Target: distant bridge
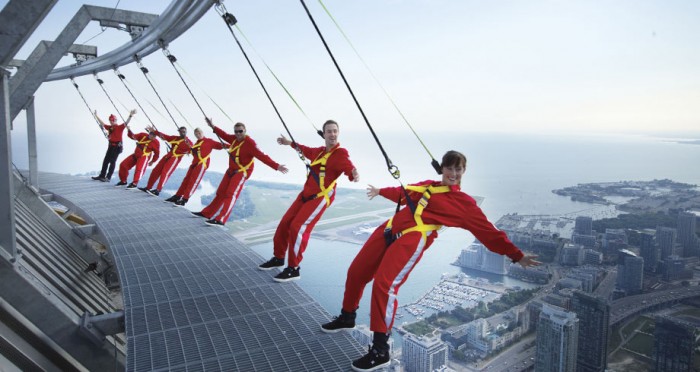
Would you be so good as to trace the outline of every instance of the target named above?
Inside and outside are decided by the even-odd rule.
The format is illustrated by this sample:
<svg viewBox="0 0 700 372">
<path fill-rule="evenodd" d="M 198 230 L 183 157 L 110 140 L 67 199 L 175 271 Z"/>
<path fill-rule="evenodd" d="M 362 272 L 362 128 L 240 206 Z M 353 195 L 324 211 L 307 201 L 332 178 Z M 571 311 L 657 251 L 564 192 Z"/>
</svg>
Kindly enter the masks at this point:
<svg viewBox="0 0 700 372">
<path fill-rule="evenodd" d="M 625 297 L 612 302 L 611 306 L 610 323 L 610 327 L 633 316 L 643 313 L 667 307 L 671 304 L 679 303 L 687 299 L 695 297 L 700 297 L 700 286 L 684 287 Z"/>
</svg>

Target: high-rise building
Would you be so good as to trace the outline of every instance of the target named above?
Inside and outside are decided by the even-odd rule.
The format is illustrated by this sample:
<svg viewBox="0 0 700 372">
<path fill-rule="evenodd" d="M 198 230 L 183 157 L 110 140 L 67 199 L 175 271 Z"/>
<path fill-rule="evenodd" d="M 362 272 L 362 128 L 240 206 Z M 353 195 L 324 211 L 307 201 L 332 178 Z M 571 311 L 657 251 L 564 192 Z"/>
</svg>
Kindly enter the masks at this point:
<svg viewBox="0 0 700 372">
<path fill-rule="evenodd" d="M 636 294 L 641 292 L 643 285 L 644 259 L 638 256 L 629 250 L 624 249 L 619 251 L 618 262 L 617 288 L 625 292 L 626 295 Z"/>
<path fill-rule="evenodd" d="M 535 362 L 535 371 L 542 372 L 567 372 L 576 370 L 576 365 L 578 341 L 578 320 L 574 313 L 565 311 L 544 303 L 541 311 L 537 328 L 537 348 Z"/>
<path fill-rule="evenodd" d="M 585 216 L 578 216 L 575 220 L 574 233 L 582 235 L 592 235 L 592 218 Z"/>
<path fill-rule="evenodd" d="M 507 267 L 510 262 L 506 256 L 492 252 L 480 243 L 473 243 L 470 247 L 462 250 L 458 260 L 460 266 L 497 274 L 504 275 L 507 273 Z"/>
<path fill-rule="evenodd" d="M 654 234 L 653 230 L 645 230 L 640 233 L 640 255 L 644 260 L 644 267 L 645 271 L 650 272 L 655 272 L 657 268 L 659 260 L 659 254 L 654 238 Z"/>
<path fill-rule="evenodd" d="M 694 348 L 694 343 L 696 335 L 696 328 L 690 324 L 680 320 L 668 317 L 658 316 L 655 319 L 653 355 L 654 371 L 659 372 L 663 372 L 692 371 Z"/>
<path fill-rule="evenodd" d="M 564 245 L 561 251 L 561 256 L 560 260 L 562 265 L 575 266 L 580 266 L 584 261 L 585 254 L 584 249 L 582 245 L 568 243 Z"/>
<path fill-rule="evenodd" d="M 674 254 L 674 250 L 676 239 L 677 234 L 676 229 L 672 228 L 664 227 L 657 227 L 656 232 L 656 241 L 659 248 L 660 254 L 659 259 L 662 260 Z"/>
<path fill-rule="evenodd" d="M 621 250 L 627 248 L 628 241 L 627 236 L 624 229 L 610 229 L 608 228 L 603 235 L 602 244 L 602 250 L 605 255 L 613 255 L 617 254 Z"/>
<path fill-rule="evenodd" d="M 681 212 L 678 216 L 677 237 L 679 242 L 683 249 L 683 257 L 698 256 L 698 239 L 696 235 L 696 223 L 697 217 L 695 214 L 687 212 Z"/>
<path fill-rule="evenodd" d="M 693 274 L 692 270 L 688 269 L 686 259 L 680 257 L 676 255 L 671 255 L 662 261 L 662 265 L 663 279 L 666 281 L 673 281 L 692 278 Z"/>
<path fill-rule="evenodd" d="M 610 310 L 610 306 L 605 299 L 597 297 L 578 291 L 573 293 L 572 304 L 572 310 L 576 315 L 579 320 L 577 359 L 577 372 L 604 372 L 607 364 L 607 348 L 610 329 L 609 324 Z"/>
<path fill-rule="evenodd" d="M 438 337 L 418 336 L 408 333 L 403 337 L 402 360 L 406 372 L 429 372 L 446 365 L 448 360 L 448 345 Z"/>
</svg>

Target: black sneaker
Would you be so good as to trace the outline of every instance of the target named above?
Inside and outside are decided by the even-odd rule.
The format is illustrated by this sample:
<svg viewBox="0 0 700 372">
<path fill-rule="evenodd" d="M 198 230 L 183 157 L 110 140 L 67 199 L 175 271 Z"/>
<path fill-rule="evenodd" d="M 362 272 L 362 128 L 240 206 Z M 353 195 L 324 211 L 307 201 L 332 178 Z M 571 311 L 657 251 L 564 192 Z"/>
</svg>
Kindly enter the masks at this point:
<svg viewBox="0 0 700 372">
<path fill-rule="evenodd" d="M 261 270 L 265 271 L 266 270 L 270 270 L 276 267 L 280 267 L 284 266 L 284 259 L 280 259 L 276 257 L 272 257 L 271 259 L 262 264 L 258 266 L 258 269 Z"/>
<path fill-rule="evenodd" d="M 336 333 L 342 330 L 347 329 L 355 329 L 355 313 L 344 313 L 339 316 L 335 317 L 334 316 L 332 321 L 321 325 L 322 331 L 326 333 Z"/>
<path fill-rule="evenodd" d="M 286 282 L 300 279 L 300 268 L 296 268 L 288 267 L 283 270 L 283 271 L 273 278 L 274 281 L 279 282 Z"/>
<path fill-rule="evenodd" d="M 137 185 L 133 183 L 130 183 L 126 188 L 126 190 L 132 190 L 137 188 Z"/>
<path fill-rule="evenodd" d="M 177 207 L 184 207 L 188 200 L 189 199 L 181 198 L 180 199 L 175 202 L 174 201 L 174 206 Z"/>
<path fill-rule="evenodd" d="M 91 176 L 92 180 L 100 180 L 103 178 L 99 176 L 92 176 L 92 178 Z"/>
<path fill-rule="evenodd" d="M 205 223 L 206 224 L 210 226 L 213 226 L 224 227 L 224 224 L 221 222 L 217 220 L 213 219 L 208 219 L 210 220 L 206 220 Z"/>
<path fill-rule="evenodd" d="M 145 187 L 142 187 L 140 188 L 137 189 L 146 193 L 148 193 L 149 190 Z"/>
<path fill-rule="evenodd" d="M 164 202 L 169 202 L 173 203 L 177 202 L 180 198 L 179 196 L 175 195 L 174 195 L 169 198 L 165 199 Z"/>
<path fill-rule="evenodd" d="M 382 368 L 390 366 L 390 355 L 388 351 L 380 351 L 373 347 L 369 347 L 368 353 L 364 356 L 352 362 L 352 369 L 355 371 L 373 371 Z"/>
<path fill-rule="evenodd" d="M 156 189 L 153 189 L 145 191 L 150 195 L 155 196 L 159 196 L 160 191 Z"/>
<path fill-rule="evenodd" d="M 110 180 L 105 177 L 101 177 L 100 176 L 99 181 L 104 182 L 109 182 Z"/>
<path fill-rule="evenodd" d="M 205 216 L 200 212 L 191 212 L 191 213 L 193 216 L 206 218 L 206 216 Z"/>
<path fill-rule="evenodd" d="M 115 183 L 115 187 L 127 185 L 127 183 L 125 182 L 120 181 L 120 183 L 119 181 L 116 185 Z"/>
</svg>

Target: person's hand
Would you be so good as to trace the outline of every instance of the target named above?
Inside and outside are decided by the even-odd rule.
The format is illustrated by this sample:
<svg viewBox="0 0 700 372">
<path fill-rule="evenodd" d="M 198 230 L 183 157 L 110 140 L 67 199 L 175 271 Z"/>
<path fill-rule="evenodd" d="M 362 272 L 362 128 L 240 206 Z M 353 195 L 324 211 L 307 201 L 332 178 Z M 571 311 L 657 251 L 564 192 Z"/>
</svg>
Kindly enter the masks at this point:
<svg viewBox="0 0 700 372">
<path fill-rule="evenodd" d="M 517 262 L 519 264 L 524 268 L 526 268 L 532 266 L 537 266 L 541 265 L 541 262 L 540 262 L 535 259 L 539 256 L 535 255 L 526 255 Z"/>
<path fill-rule="evenodd" d="M 211 118 L 209 118 L 205 117 L 205 120 L 209 127 L 214 128 L 214 126 Z"/>
<path fill-rule="evenodd" d="M 98 110 L 94 110 L 94 116 L 98 116 L 97 111 Z"/>
<path fill-rule="evenodd" d="M 277 143 L 281 145 L 287 145 L 291 144 L 291 141 L 285 137 L 285 136 L 281 134 L 280 137 L 277 138 Z"/>
<path fill-rule="evenodd" d="M 380 189 L 368 184 L 367 193 L 367 195 L 371 201 L 374 197 L 375 197 L 379 195 L 380 191 Z"/>
<path fill-rule="evenodd" d="M 288 172 L 288 168 L 284 165 L 278 165 L 280 166 L 276 169 L 280 172 L 284 174 L 286 174 Z"/>
<path fill-rule="evenodd" d="M 130 112 L 130 116 L 134 116 L 137 112 L 137 111 L 136 109 L 132 109 Z"/>
<path fill-rule="evenodd" d="M 353 168 L 352 173 L 352 182 L 359 182 L 359 174 L 356 169 L 357 168 Z"/>
</svg>

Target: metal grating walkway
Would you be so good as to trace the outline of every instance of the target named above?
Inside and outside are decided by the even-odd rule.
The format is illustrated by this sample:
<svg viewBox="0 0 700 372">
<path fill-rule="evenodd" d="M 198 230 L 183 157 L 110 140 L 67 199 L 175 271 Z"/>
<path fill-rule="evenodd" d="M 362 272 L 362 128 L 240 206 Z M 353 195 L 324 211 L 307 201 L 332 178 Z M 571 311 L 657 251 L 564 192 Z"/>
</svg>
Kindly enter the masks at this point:
<svg viewBox="0 0 700 372">
<path fill-rule="evenodd" d="M 274 283 L 270 272 L 258 271 L 256 267 L 263 259 L 222 229 L 204 226 L 202 219 L 192 217 L 188 211 L 137 190 L 129 191 L 83 177 L 40 173 L 40 185 L 43 191 L 61 196 L 83 210 L 96 224 L 105 237 L 117 264 L 124 298 L 127 345 L 127 371 L 234 371 L 341 371 L 350 369 L 350 362 L 364 354 L 358 343 L 345 332 L 329 335 L 320 331 L 320 323 L 329 319 L 329 314 L 294 283 Z"/>
</svg>

